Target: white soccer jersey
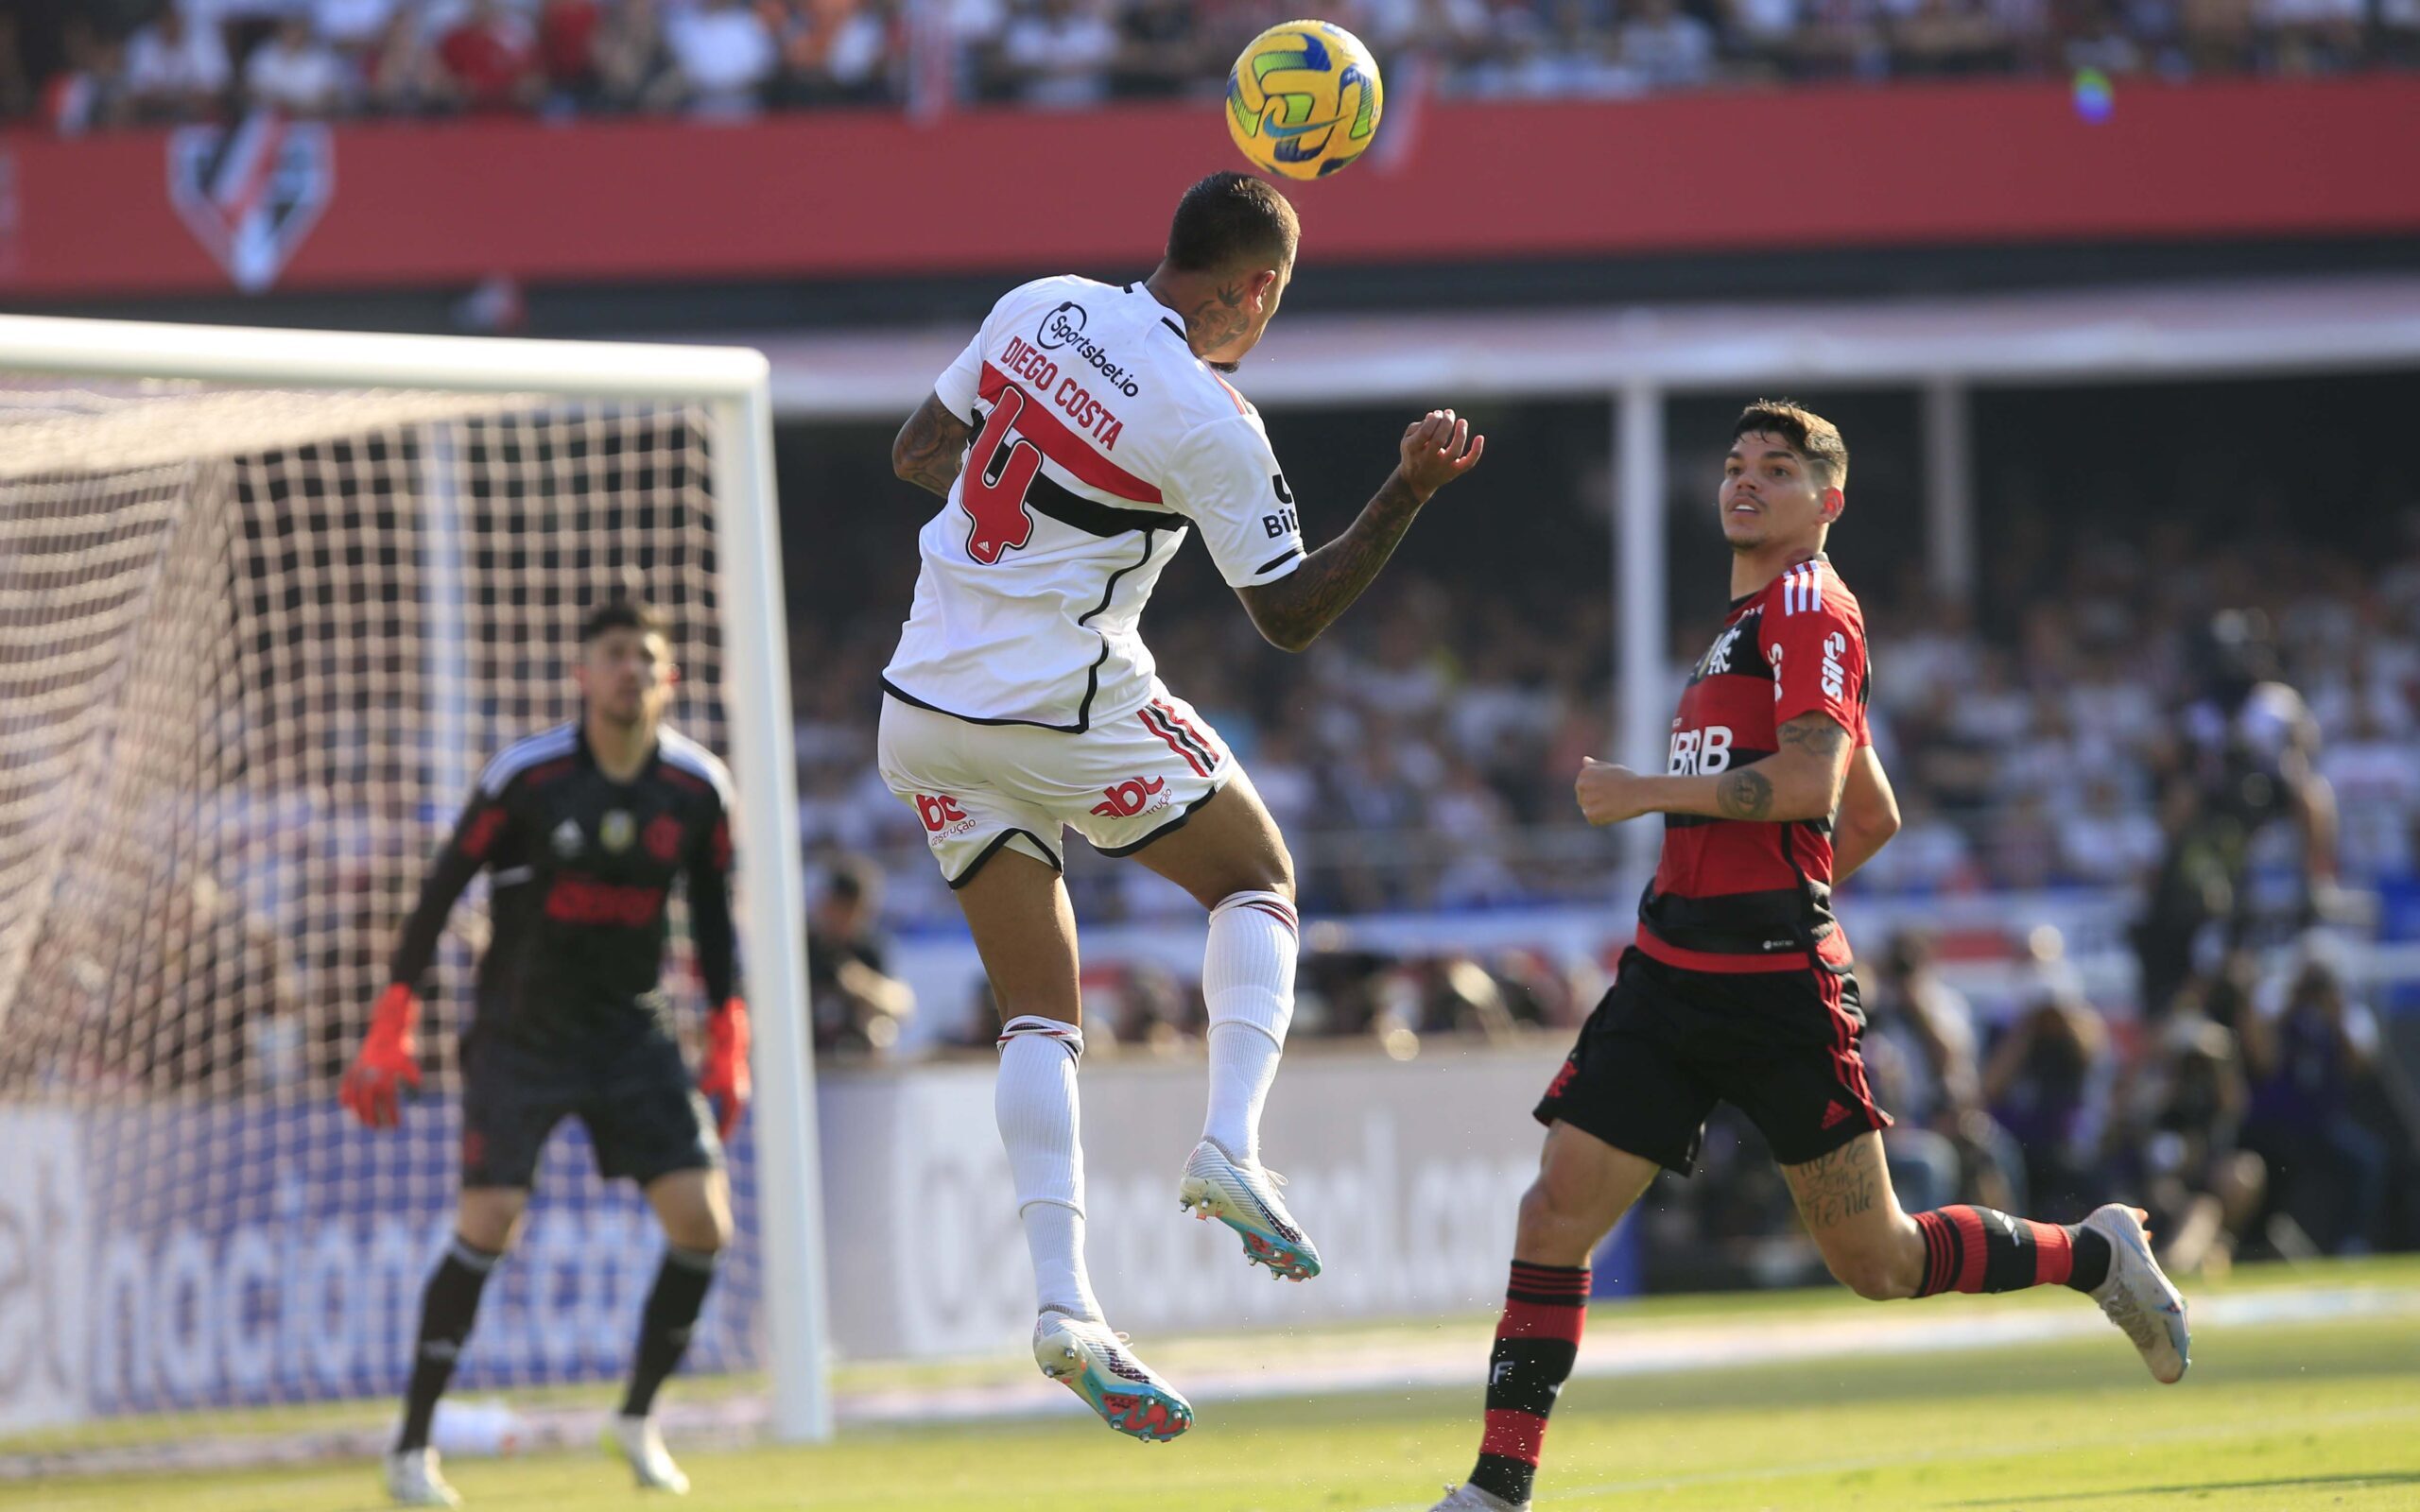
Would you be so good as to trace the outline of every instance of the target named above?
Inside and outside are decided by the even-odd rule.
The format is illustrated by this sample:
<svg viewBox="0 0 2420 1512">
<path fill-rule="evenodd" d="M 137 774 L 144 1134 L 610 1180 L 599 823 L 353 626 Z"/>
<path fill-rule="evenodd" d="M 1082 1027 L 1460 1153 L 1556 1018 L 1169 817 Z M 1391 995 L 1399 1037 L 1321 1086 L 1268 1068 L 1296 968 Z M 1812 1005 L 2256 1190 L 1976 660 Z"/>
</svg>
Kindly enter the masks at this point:
<svg viewBox="0 0 2420 1512">
<path fill-rule="evenodd" d="M 964 719 L 1081 731 L 1139 708 L 1150 698 L 1154 666 L 1136 622 L 1164 567 L 1196 525 L 1228 584 L 1270 583 L 1298 568 L 1305 555 L 1294 504 L 1255 409 L 1189 350 L 1180 319 L 1138 284 L 1121 289 L 1078 277 L 1055 277 L 1012 289 L 934 387 L 942 403 L 975 426 L 977 435 L 947 503 L 920 534 L 922 566 L 911 611 L 883 684 L 895 697 Z"/>
</svg>

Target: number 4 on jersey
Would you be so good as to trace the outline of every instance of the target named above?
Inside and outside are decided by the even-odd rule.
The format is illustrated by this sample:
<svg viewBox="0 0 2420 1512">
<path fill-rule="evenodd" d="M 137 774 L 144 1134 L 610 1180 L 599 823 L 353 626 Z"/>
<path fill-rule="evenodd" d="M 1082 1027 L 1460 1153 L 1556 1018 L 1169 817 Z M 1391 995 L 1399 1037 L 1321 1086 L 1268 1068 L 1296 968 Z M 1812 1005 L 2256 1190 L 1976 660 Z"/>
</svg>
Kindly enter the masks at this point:
<svg viewBox="0 0 2420 1512">
<path fill-rule="evenodd" d="M 966 545 L 969 556 L 980 565 L 994 565 L 1007 551 L 1023 548 L 1030 539 L 1034 523 L 1026 507 L 1026 496 L 1042 465 L 1042 453 L 1028 440 L 1011 436 L 1027 399 L 1021 389 L 1012 384 L 1004 387 L 971 453 L 974 465 L 961 480 L 959 502 L 972 522 Z"/>
</svg>

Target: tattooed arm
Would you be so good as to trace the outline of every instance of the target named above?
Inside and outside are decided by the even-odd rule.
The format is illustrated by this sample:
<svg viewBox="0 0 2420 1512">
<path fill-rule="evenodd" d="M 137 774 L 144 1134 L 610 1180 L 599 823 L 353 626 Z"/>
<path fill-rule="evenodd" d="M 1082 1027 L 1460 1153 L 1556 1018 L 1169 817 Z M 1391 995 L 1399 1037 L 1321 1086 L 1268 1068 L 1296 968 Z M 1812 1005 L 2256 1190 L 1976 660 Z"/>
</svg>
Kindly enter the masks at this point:
<svg viewBox="0 0 2420 1512">
<path fill-rule="evenodd" d="M 1825 713 L 1806 713 L 1781 726 L 1779 749 L 1772 756 L 1724 773 L 1702 776 L 1652 776 L 1587 759 L 1575 787 L 1582 811 L 1591 824 L 1607 825 L 1651 812 L 1696 815 L 1732 819 L 1785 821 L 1828 817 L 1839 804 L 1854 742 L 1848 730 Z"/>
<path fill-rule="evenodd" d="M 963 465 L 964 455 L 974 433 L 972 427 L 943 405 L 938 395 L 929 395 L 898 433 L 891 453 L 895 475 L 945 499 Z"/>
<path fill-rule="evenodd" d="M 1349 529 L 1305 558 L 1292 573 L 1272 582 L 1236 589 L 1255 627 L 1270 643 L 1291 653 L 1303 650 L 1344 612 L 1377 575 L 1421 508 L 1439 489 L 1476 467 L 1483 453 L 1484 438 L 1471 435 L 1468 420 L 1457 420 L 1452 410 L 1433 411 L 1409 427 L 1401 443 L 1401 461 Z"/>
</svg>

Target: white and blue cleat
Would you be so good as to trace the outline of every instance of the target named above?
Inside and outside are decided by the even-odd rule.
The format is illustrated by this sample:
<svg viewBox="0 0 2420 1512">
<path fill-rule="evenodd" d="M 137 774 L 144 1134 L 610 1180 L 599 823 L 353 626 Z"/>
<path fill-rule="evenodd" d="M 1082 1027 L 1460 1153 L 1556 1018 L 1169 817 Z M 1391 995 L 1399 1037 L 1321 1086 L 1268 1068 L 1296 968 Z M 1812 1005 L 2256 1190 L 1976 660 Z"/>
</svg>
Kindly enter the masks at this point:
<svg viewBox="0 0 2420 1512">
<path fill-rule="evenodd" d="M 1172 1440 L 1191 1427 L 1195 1417 L 1188 1400 L 1132 1354 L 1126 1335 L 1113 1332 L 1103 1323 L 1049 1311 L 1038 1317 L 1032 1353 L 1044 1375 L 1069 1387 L 1114 1430 L 1151 1444 Z"/>
<path fill-rule="evenodd" d="M 400 1506 L 459 1508 L 464 1503 L 440 1471 L 438 1452 L 425 1447 L 389 1452 L 381 1463 L 387 1490 L 390 1500 Z"/>
<path fill-rule="evenodd" d="M 1274 1276 L 1301 1282 L 1320 1274 L 1322 1263 L 1318 1251 L 1285 1207 L 1277 1191 L 1283 1179 L 1256 1163 L 1235 1160 L 1217 1142 L 1205 1138 L 1195 1147 L 1180 1184 L 1180 1207 L 1201 1219 L 1217 1218 L 1240 1235 L 1249 1263 L 1267 1265 Z"/>
<path fill-rule="evenodd" d="M 2153 1257 L 2141 1211 L 2120 1204 L 2107 1204 L 2094 1211 L 2080 1227 L 2102 1235 L 2112 1253 L 2106 1279 L 2090 1294 L 2107 1317 L 2131 1339 L 2155 1379 L 2164 1383 L 2176 1383 L 2189 1368 L 2189 1334 L 2185 1299 L 2164 1274 Z"/>
<path fill-rule="evenodd" d="M 617 1416 L 608 1421 L 601 1435 L 605 1448 L 630 1465 L 637 1487 L 675 1495 L 687 1495 L 691 1484 L 667 1451 L 656 1423 L 651 1418 Z"/>
</svg>

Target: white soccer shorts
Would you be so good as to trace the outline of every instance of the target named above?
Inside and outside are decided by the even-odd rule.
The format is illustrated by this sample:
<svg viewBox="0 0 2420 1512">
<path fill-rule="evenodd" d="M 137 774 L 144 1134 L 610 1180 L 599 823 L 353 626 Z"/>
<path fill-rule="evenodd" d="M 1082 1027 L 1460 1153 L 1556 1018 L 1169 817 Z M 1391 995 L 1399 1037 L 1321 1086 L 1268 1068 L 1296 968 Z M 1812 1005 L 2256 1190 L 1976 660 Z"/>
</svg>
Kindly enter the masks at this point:
<svg viewBox="0 0 2420 1512">
<path fill-rule="evenodd" d="M 964 885 L 998 850 L 1012 849 L 1063 870 L 1063 830 L 1071 826 L 1103 855 L 1127 855 L 1180 825 L 1227 782 L 1236 768 L 1233 756 L 1206 720 L 1154 679 L 1151 698 L 1141 708 L 1076 734 L 1020 725 L 984 725 L 885 696 L 879 726 L 878 766 L 890 789 L 916 811 L 942 872 L 954 888 Z"/>
</svg>

